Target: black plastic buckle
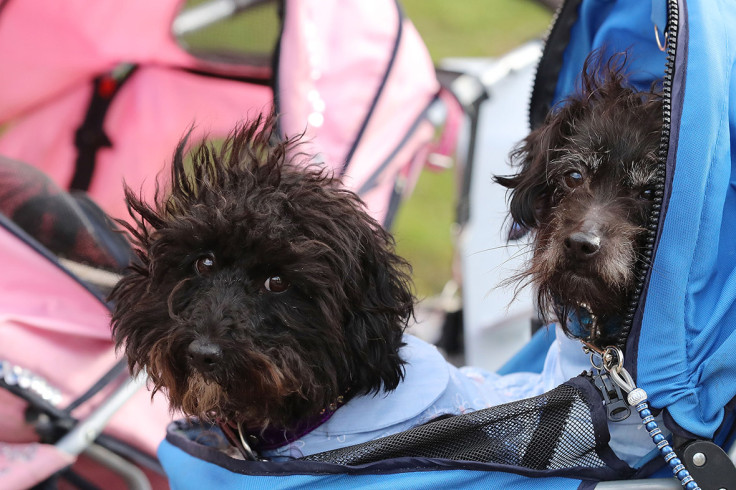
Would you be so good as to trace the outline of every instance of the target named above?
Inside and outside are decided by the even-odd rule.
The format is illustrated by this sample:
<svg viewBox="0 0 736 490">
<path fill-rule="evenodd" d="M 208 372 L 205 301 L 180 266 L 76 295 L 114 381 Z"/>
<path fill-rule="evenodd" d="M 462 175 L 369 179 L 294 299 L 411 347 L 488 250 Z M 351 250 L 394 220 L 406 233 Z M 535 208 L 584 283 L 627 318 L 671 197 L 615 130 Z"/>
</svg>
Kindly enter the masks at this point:
<svg viewBox="0 0 736 490">
<path fill-rule="evenodd" d="M 611 380 L 609 376 L 602 372 L 593 375 L 593 380 L 595 385 L 601 393 L 604 399 L 604 403 L 607 413 L 608 419 L 613 422 L 619 422 L 628 418 L 631 414 L 631 409 L 626 401 L 626 398 L 619 386 Z"/>
</svg>

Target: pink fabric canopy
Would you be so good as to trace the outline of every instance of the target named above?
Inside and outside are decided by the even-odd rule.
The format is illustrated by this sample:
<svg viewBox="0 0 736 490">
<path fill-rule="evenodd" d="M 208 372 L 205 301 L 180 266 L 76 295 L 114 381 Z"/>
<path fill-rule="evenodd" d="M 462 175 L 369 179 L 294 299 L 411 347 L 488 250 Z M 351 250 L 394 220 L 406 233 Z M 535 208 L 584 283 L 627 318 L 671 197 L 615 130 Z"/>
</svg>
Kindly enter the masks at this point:
<svg viewBox="0 0 736 490">
<path fill-rule="evenodd" d="M 75 133 L 84 118 L 92 91 L 92 79 L 128 62 L 139 67 L 113 100 L 103 126 L 113 146 L 99 150 L 89 193 L 112 216 L 126 218 L 122 197 L 122 180 L 151 197 L 156 175 L 165 167 L 176 143 L 192 124 L 196 124 L 195 140 L 205 134 L 222 138 L 236 123 L 253 114 L 271 110 L 273 99 L 268 70 L 260 66 L 214 64 L 193 57 L 180 47 L 170 33 L 170 25 L 180 5 L 176 0 L 114 2 L 95 0 L 73 0 L 62 2 L 9 2 L 0 15 L 0 123 L 11 122 L 0 140 L 0 153 L 44 169 L 62 188 L 70 186 L 77 153 L 74 143 Z M 287 1 L 279 53 L 277 99 L 284 132 L 289 135 L 305 132 L 314 153 L 340 174 L 347 164 L 344 184 L 360 192 L 374 216 L 384 220 L 397 177 L 409 182 L 403 188 L 410 189 L 421 162 L 415 159 L 433 138 L 434 128 L 420 117 L 439 90 L 431 59 L 411 23 L 402 17 L 395 0 L 302 0 Z M 263 77 L 264 85 L 234 80 L 232 76 Z M 231 76 L 227 78 L 204 77 L 201 72 Z"/>
</svg>

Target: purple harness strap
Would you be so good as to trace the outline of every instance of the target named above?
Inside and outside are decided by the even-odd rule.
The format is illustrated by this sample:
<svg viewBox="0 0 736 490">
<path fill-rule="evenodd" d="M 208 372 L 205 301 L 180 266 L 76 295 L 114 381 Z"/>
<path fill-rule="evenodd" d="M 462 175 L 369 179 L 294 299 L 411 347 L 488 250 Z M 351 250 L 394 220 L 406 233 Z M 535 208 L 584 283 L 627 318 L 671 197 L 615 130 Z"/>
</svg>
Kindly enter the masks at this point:
<svg viewBox="0 0 736 490">
<path fill-rule="evenodd" d="M 227 439 L 246 459 L 251 460 L 257 459 L 257 454 L 262 451 L 275 449 L 295 441 L 309 433 L 329 420 L 335 412 L 352 398 L 346 394 L 339 397 L 325 409 L 321 410 L 319 414 L 305 419 L 299 422 L 294 429 L 289 430 L 273 427 L 269 427 L 263 430 L 255 430 L 246 428 L 242 429 L 232 422 L 217 422 Z M 248 447 L 244 447 L 242 440 L 246 443 Z"/>
</svg>

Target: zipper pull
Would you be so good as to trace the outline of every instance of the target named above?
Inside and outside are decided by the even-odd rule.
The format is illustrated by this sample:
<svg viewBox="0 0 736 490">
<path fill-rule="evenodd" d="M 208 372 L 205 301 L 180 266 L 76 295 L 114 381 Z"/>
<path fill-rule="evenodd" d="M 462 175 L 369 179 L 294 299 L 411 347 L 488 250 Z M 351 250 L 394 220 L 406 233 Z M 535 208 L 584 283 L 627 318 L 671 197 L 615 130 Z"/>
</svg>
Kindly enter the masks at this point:
<svg viewBox="0 0 736 490">
<path fill-rule="evenodd" d="M 604 399 L 604 403 L 607 413 L 608 419 L 613 422 L 619 422 L 628 418 L 631 414 L 631 410 L 621 389 L 616 383 L 612 382 L 609 376 L 606 373 L 601 372 L 593 375 L 593 380 L 595 385 L 601 393 Z"/>
<path fill-rule="evenodd" d="M 648 396 L 645 390 L 636 387 L 632 377 L 623 366 L 623 353 L 619 348 L 610 346 L 602 350 L 590 343 L 582 340 L 584 352 L 589 353 L 592 366 L 599 372 L 600 376 L 607 375 L 618 388 L 627 394 L 626 399 L 629 405 L 634 407 L 638 413 L 646 430 L 675 477 L 679 480 L 685 490 L 701 490 L 699 486 L 675 452 L 657 424 L 648 404 Z M 600 366 L 594 362 L 597 356 L 601 361 Z M 606 389 L 601 391 L 605 395 Z"/>
<path fill-rule="evenodd" d="M 593 368 L 591 374 L 595 385 L 601 393 L 604 399 L 604 403 L 607 413 L 608 419 L 613 422 L 619 422 L 628 418 L 631 413 L 631 409 L 627 400 L 626 394 L 622 391 L 620 384 L 612 380 L 610 368 L 614 353 L 608 353 L 608 349 L 605 351 L 599 349 L 594 345 L 586 341 L 581 341 L 583 344 L 583 349 L 586 354 L 590 354 L 590 361 Z M 600 364 L 596 364 L 596 358 L 600 359 Z"/>
</svg>

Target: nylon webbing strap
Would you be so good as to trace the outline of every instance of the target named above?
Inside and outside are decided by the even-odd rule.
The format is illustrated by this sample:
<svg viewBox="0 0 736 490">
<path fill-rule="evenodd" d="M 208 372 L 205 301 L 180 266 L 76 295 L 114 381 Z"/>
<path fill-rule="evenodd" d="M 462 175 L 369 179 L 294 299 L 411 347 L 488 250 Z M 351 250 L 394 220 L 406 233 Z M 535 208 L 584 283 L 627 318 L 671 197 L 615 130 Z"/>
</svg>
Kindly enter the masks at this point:
<svg viewBox="0 0 736 490">
<path fill-rule="evenodd" d="M 69 189 L 87 191 L 90 185 L 96 162 L 97 151 L 103 147 L 111 147 L 112 143 L 103 128 L 105 117 L 114 98 L 122 86 L 130 77 L 135 70 L 136 65 L 126 63 L 120 65 L 110 72 L 95 78 L 93 89 L 85 119 L 75 133 L 75 144 L 77 151 L 74 174 Z"/>
<path fill-rule="evenodd" d="M 557 448 L 557 444 L 550 444 L 550 441 L 559 441 L 567 423 L 573 408 L 573 400 L 557 396 L 553 393 L 550 400 L 556 402 L 542 408 L 539 415 L 539 421 L 522 459 L 521 466 L 542 470 L 548 467 Z"/>
<path fill-rule="evenodd" d="M 99 379 L 84 393 L 72 402 L 65 408 L 65 412 L 70 413 L 75 409 L 87 401 L 121 375 L 127 368 L 127 361 L 124 357 L 116 363 L 112 368 Z"/>
</svg>

